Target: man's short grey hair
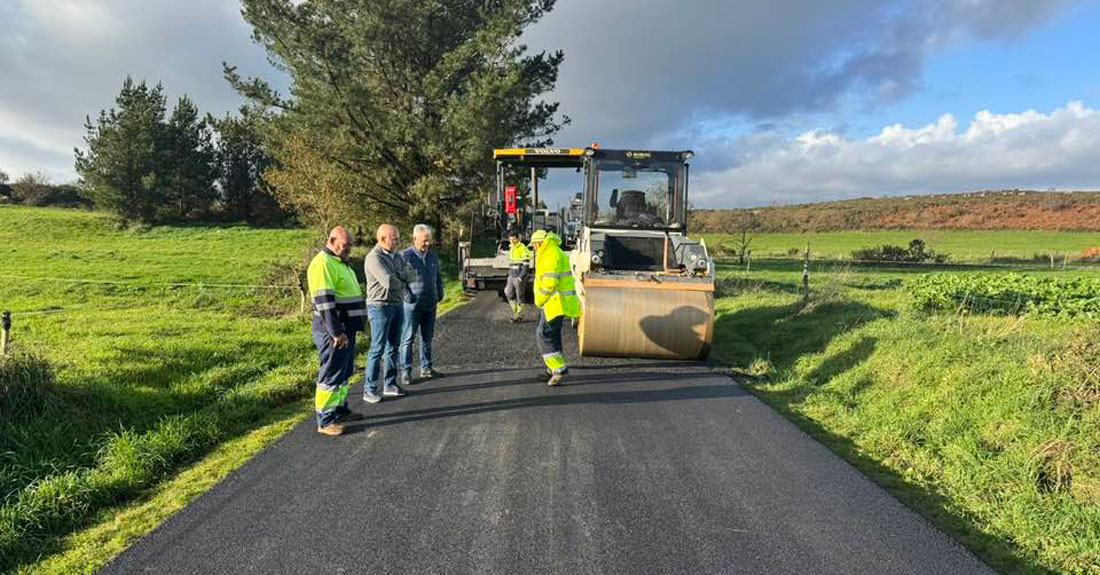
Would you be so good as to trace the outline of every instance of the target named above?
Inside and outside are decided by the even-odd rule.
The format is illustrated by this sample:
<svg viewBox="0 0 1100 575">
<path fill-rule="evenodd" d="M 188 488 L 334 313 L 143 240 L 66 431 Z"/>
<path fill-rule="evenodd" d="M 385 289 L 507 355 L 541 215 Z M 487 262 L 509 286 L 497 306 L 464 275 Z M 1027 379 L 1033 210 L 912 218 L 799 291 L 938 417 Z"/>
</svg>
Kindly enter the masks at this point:
<svg viewBox="0 0 1100 575">
<path fill-rule="evenodd" d="M 425 224 L 416 224 L 413 229 L 413 237 L 419 237 L 423 234 L 434 235 L 431 227 Z"/>
</svg>

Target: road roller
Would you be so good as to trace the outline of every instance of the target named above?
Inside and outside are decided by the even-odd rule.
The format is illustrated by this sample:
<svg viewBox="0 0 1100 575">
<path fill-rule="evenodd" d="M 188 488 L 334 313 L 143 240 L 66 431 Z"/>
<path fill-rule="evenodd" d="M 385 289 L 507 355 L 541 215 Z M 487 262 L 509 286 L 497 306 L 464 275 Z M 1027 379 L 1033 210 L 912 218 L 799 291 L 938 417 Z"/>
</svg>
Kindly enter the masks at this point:
<svg viewBox="0 0 1100 575">
<path fill-rule="evenodd" d="M 689 359 L 706 358 L 714 336 L 714 266 L 704 242 L 688 238 L 688 188 L 690 151 L 610 150 L 593 145 L 585 148 L 510 148 L 493 150 L 497 165 L 497 203 L 527 235 L 535 229 L 548 228 L 574 239 L 570 259 L 583 314 L 576 323 L 581 355 Z M 536 217 L 523 218 L 523 209 L 508 211 L 505 207 L 520 204 L 539 206 L 538 181 L 541 173 L 553 168 L 574 170 L 583 174 L 582 193 L 571 202 L 562 230 Z M 464 283 L 473 287 L 507 271 L 507 252 L 502 250 L 494 260 L 474 260 L 463 255 Z M 517 188 L 507 180 L 530 173 L 527 202 L 516 202 Z"/>
<path fill-rule="evenodd" d="M 569 259 L 582 301 L 582 315 L 577 325 L 580 354 L 587 356 L 613 356 L 688 359 L 704 359 L 712 346 L 714 326 L 714 265 L 704 242 L 687 236 L 689 161 L 695 155 L 690 151 L 614 150 L 590 147 L 584 149 L 583 226 Z"/>
</svg>

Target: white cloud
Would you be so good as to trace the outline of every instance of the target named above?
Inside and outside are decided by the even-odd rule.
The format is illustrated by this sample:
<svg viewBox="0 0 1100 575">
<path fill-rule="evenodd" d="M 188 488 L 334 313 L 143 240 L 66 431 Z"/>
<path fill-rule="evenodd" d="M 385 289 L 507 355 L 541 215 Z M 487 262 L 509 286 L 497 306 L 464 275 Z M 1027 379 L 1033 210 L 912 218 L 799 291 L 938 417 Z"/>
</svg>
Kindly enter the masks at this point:
<svg viewBox="0 0 1100 575">
<path fill-rule="evenodd" d="M 1075 100 L 1046 114 L 1032 110 L 1014 114 L 979 112 L 962 132 L 951 114 L 942 115 L 935 123 L 913 129 L 899 124 L 885 127 L 879 134 L 863 139 L 851 139 L 830 131 L 812 130 L 783 142 L 757 135 L 739 142 L 744 148 L 734 168 L 701 174 L 693 180 L 693 200 L 698 207 L 762 205 L 869 196 L 951 192 L 979 189 L 1024 188 L 1100 189 L 1100 111 Z"/>
</svg>

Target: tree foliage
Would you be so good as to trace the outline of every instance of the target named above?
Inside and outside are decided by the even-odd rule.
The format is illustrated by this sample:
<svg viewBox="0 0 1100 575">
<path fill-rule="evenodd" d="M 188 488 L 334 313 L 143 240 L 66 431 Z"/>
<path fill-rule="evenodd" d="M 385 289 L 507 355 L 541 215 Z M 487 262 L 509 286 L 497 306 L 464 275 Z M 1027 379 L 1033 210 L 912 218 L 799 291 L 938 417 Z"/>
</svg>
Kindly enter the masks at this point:
<svg viewBox="0 0 1100 575">
<path fill-rule="evenodd" d="M 253 38 L 265 47 L 272 62 L 292 77 L 291 96 L 285 99 L 261 79 L 244 80 L 231 65 L 224 68 L 227 80 L 254 104 L 273 112 L 266 133 L 276 162 L 268 176 L 282 202 L 295 206 L 316 223 L 336 219 L 365 221 L 382 217 L 440 222 L 492 182 L 491 148 L 514 144 L 544 145 L 568 119 L 558 116 L 558 105 L 539 98 L 555 86 L 562 52 L 530 54 L 517 40 L 523 30 L 552 8 L 552 0 L 243 0 L 243 15 L 254 28 Z"/>
<path fill-rule="evenodd" d="M 179 99 L 170 116 L 166 117 L 167 109 L 163 88 L 160 84 L 150 87 L 144 81 L 137 83 L 127 77 L 116 100 L 117 108 L 101 111 L 95 122 L 88 118 L 85 125 L 87 150 L 75 150 L 75 167 L 87 196 L 99 207 L 114 212 L 123 220 L 150 223 L 183 220 L 199 220 L 207 218 L 218 195 L 214 186 L 217 169 L 212 129 L 191 100 L 186 95 Z"/>
<path fill-rule="evenodd" d="M 206 218 L 219 196 L 214 185 L 217 174 L 216 152 L 213 141 L 213 130 L 208 121 L 200 116 L 199 108 L 186 96 L 182 96 L 179 100 L 165 126 L 164 139 L 161 153 L 160 168 L 164 172 L 163 180 L 165 203 L 160 220 L 182 219 L 187 220 L 201 220 Z"/>
<path fill-rule="evenodd" d="M 75 150 L 75 168 L 88 195 L 96 205 L 113 212 L 125 221 L 153 222 L 164 197 L 161 166 L 166 102 L 161 84 L 150 88 L 144 81 L 136 85 L 128 76 L 116 101 L 117 109 L 101 111 L 95 123 L 89 118 L 85 122 L 87 151 Z"/>
<path fill-rule="evenodd" d="M 225 216 L 232 220 L 266 224 L 280 223 L 288 217 L 289 211 L 282 208 L 273 197 L 270 185 L 264 177 L 264 172 L 273 162 L 271 155 L 264 149 L 256 112 L 247 107 L 242 109 L 239 115 L 227 115 L 222 118 L 209 120 L 218 132 L 217 166 L 218 170 L 218 180 Z"/>
</svg>

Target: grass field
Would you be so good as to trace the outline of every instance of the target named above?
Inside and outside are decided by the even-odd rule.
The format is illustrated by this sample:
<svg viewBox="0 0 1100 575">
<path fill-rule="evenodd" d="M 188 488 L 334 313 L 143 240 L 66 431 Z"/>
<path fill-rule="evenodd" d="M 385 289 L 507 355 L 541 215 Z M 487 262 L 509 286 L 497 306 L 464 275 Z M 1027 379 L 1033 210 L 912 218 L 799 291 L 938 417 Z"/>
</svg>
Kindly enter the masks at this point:
<svg viewBox="0 0 1100 575">
<path fill-rule="evenodd" d="M 1100 246 L 1100 232 L 1068 232 L 1020 230 L 972 231 L 944 230 L 876 230 L 857 232 L 786 233 L 763 233 L 755 235 L 750 246 L 754 258 L 767 257 L 800 257 L 808 243 L 813 257 L 832 259 L 849 258 L 854 250 L 888 244 L 906 246 L 913 239 L 921 239 L 936 252 L 949 254 L 949 262 L 988 262 L 992 256 L 997 260 L 1031 260 L 1038 256 L 1045 259 L 1048 254 L 1056 254 L 1059 265 L 1063 256 L 1068 256 L 1071 263 L 1080 258 L 1081 252 L 1089 247 Z M 720 252 L 732 252 L 735 236 L 728 234 L 703 234 L 708 245 Z"/>
<path fill-rule="evenodd" d="M 17 354 L 3 363 L 0 410 L 0 573 L 63 549 L 64 534 L 99 517 L 101 511 L 133 498 L 198 456 L 255 427 L 273 409 L 310 395 L 316 367 L 307 316 L 298 313 L 300 302 L 292 267 L 307 261 L 317 244 L 312 232 L 217 226 L 164 227 L 141 230 L 118 230 L 101 214 L 69 210 L 0 206 L 0 251 L 10 254 L 0 259 L 0 311 L 12 311 Z M 224 284 L 269 285 L 279 288 L 228 287 Z M 449 303 L 458 302 L 452 285 Z"/>
<path fill-rule="evenodd" d="M 90 572 L 301 418 L 301 398 L 310 396 L 315 359 L 296 290 L 225 287 L 218 284 L 292 284 L 291 266 L 308 258 L 314 238 L 310 232 L 211 226 L 118 230 L 105 218 L 88 212 L 0 206 L 0 285 L 0 310 L 16 311 L 14 337 L 20 351 L 0 368 L 0 510 L 0 571 L 25 575 Z M 746 386 L 1005 573 L 1100 573 L 1100 329 L 1094 321 L 915 312 L 903 285 L 920 270 L 815 262 L 811 267 L 811 300 L 804 305 L 799 294 L 801 264 L 761 259 L 748 271 L 721 264 L 714 357 L 742 376 Z M 1096 234 L 960 232 L 919 236 L 950 254 L 1014 244 L 1017 257 L 1100 242 Z M 856 247 L 912 240 L 910 232 L 878 232 L 871 234 L 818 234 L 839 256 Z M 795 236 L 776 235 L 767 241 L 784 254 Z M 1092 270 L 1036 271 L 1029 272 L 1063 276 L 1100 273 Z M 126 283 L 72 283 L 73 278 Z M 451 284 L 450 306 L 459 301 Z"/>
<path fill-rule="evenodd" d="M 816 262 L 811 268 L 811 299 L 805 305 L 800 294 L 801 266 L 795 262 L 758 262 L 749 273 L 729 264 L 721 266 L 714 358 L 736 370 L 753 392 L 958 539 L 1004 574 L 1100 574 L 1100 343 L 1100 327 L 1093 321 L 1060 321 L 1035 317 L 929 314 L 913 312 L 903 286 L 920 271 Z M 1062 270 L 1039 274 L 1071 275 Z"/>
</svg>

